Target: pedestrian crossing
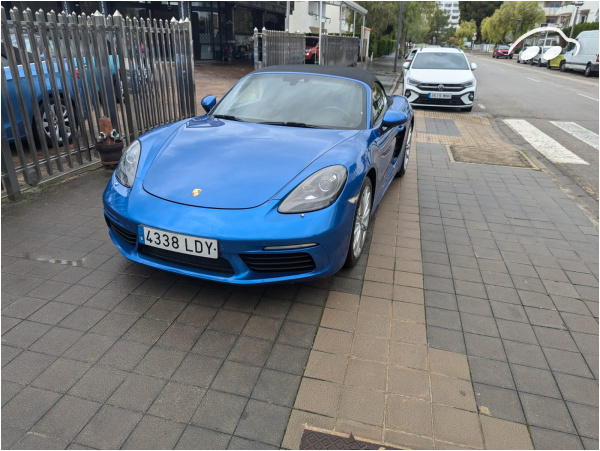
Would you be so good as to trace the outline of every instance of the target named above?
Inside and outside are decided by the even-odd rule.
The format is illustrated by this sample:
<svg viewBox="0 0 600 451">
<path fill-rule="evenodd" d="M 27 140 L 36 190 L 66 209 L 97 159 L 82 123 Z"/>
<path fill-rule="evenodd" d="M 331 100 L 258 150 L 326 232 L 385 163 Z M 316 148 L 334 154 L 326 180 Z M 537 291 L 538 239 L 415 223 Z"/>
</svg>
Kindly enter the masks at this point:
<svg viewBox="0 0 600 451">
<path fill-rule="evenodd" d="M 589 166 L 589 163 L 571 151 L 527 121 L 523 119 L 504 119 L 504 122 L 512 129 L 521 136 L 533 147 L 541 154 L 553 163 Z M 598 150 L 599 136 L 596 134 L 573 122 L 548 121 L 565 132 Z"/>
</svg>

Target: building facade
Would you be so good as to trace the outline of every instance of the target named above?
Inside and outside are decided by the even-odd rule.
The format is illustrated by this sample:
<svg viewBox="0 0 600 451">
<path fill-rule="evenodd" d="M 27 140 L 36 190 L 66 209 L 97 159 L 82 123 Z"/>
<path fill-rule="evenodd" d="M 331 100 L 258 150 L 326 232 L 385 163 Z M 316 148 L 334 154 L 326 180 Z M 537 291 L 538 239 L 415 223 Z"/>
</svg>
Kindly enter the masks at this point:
<svg viewBox="0 0 600 451">
<path fill-rule="evenodd" d="M 460 16 L 459 5 L 458 1 L 454 1 L 450 0 L 451 1 L 437 1 L 437 6 L 448 14 L 449 18 L 448 23 L 448 27 L 452 27 L 456 28 L 459 27 L 460 21 Z"/>
<path fill-rule="evenodd" d="M 572 1 L 540 1 L 539 3 L 546 15 L 545 23 L 551 26 L 555 26 L 560 28 L 569 27 L 575 24 L 590 22 L 598 22 L 599 18 L 599 1 L 592 1 L 582 2 L 583 4 L 578 8 L 574 5 Z"/>
</svg>

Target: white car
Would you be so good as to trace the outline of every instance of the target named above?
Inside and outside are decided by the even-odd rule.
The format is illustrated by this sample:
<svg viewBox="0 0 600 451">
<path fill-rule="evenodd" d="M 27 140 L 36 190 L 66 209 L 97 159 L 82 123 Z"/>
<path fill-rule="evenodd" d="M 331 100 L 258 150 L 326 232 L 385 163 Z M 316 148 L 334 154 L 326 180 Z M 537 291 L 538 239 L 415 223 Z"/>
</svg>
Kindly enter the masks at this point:
<svg viewBox="0 0 600 451">
<path fill-rule="evenodd" d="M 453 48 L 423 48 L 415 56 L 412 62 L 404 64 L 404 94 L 413 106 L 433 106 L 445 108 L 456 108 L 471 111 L 474 101 L 477 83 L 473 73 L 477 66 L 474 62 L 470 65 L 463 51 Z"/>
</svg>

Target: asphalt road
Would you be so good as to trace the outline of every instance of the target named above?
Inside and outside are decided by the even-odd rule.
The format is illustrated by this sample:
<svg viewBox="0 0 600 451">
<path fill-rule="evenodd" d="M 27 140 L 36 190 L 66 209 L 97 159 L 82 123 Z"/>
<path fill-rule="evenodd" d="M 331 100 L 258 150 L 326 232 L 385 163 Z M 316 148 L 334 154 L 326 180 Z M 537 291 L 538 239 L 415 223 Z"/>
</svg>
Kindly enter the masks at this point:
<svg viewBox="0 0 600 451">
<path fill-rule="evenodd" d="M 508 135 L 514 134 L 525 141 L 538 140 L 541 150 L 554 146 L 552 140 L 581 159 L 585 163 L 573 164 L 560 159 L 550 161 L 543 155 L 533 154 L 555 171 L 564 176 L 591 196 L 596 206 L 595 211 L 597 215 L 599 165 L 598 139 L 599 125 L 599 82 L 598 77 L 585 78 L 582 73 L 574 72 L 561 73 L 558 69 L 552 69 L 516 63 L 516 57 L 512 59 L 494 59 L 489 55 L 471 55 L 467 54 L 470 61 L 479 65 L 475 73 L 478 83 L 478 88 L 473 112 L 487 113 L 494 117 L 501 130 L 508 130 Z M 525 120 L 528 130 L 520 134 L 507 125 L 515 119 Z M 574 129 L 589 136 L 586 142 L 575 136 Z M 569 123 L 562 128 L 552 122 Z M 527 136 L 531 131 L 536 137 Z"/>
</svg>

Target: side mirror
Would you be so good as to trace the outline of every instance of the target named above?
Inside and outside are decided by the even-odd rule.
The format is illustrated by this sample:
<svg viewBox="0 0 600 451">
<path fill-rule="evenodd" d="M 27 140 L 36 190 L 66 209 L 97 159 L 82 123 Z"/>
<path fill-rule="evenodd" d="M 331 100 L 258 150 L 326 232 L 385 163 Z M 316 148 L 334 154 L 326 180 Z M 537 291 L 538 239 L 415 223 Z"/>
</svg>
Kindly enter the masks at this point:
<svg viewBox="0 0 600 451">
<path fill-rule="evenodd" d="M 477 68 L 477 67 L 476 63 L 471 63 L 470 66 L 472 71 L 476 70 Z"/>
<path fill-rule="evenodd" d="M 401 125 L 407 122 L 408 117 L 405 113 L 400 111 L 388 110 L 384 115 L 382 123 L 383 127 L 392 127 L 396 126 Z"/>
<path fill-rule="evenodd" d="M 404 69 L 408 69 L 410 66 L 410 62 L 405 62 L 404 64 L 403 62 L 403 67 Z"/>
<path fill-rule="evenodd" d="M 212 95 L 210 95 L 205 97 L 201 100 L 201 104 L 203 108 L 207 113 L 211 111 L 214 107 L 216 104 L 216 97 Z"/>
</svg>

